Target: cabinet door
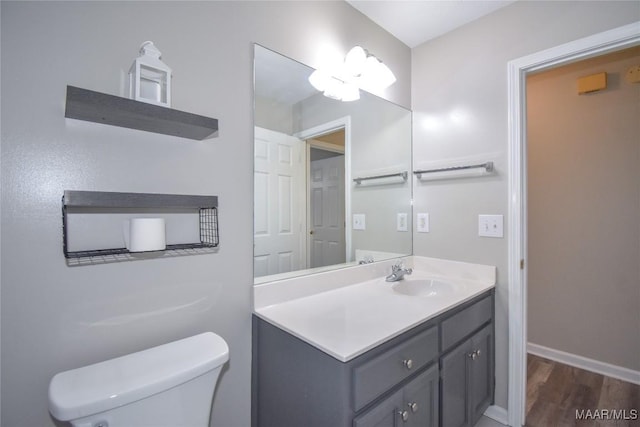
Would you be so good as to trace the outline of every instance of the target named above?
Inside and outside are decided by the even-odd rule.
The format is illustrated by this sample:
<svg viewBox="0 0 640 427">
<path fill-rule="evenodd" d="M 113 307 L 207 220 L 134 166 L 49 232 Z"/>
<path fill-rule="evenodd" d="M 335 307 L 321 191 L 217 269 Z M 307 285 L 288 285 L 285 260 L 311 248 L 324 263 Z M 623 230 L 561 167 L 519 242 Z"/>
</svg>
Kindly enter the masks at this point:
<svg viewBox="0 0 640 427">
<path fill-rule="evenodd" d="M 395 393 L 362 415 L 353 420 L 353 427 L 395 427 L 399 426 L 399 412 L 403 402 L 402 390 L 400 390 Z"/>
<path fill-rule="evenodd" d="M 404 406 L 401 411 L 407 411 L 406 422 L 402 423 L 402 427 L 434 427 L 438 426 L 439 393 L 439 373 L 437 364 L 436 364 L 405 386 L 403 390 L 404 398 Z"/>
<path fill-rule="evenodd" d="M 493 389 L 494 385 L 493 380 L 494 374 L 493 359 L 493 335 L 491 325 L 488 325 L 477 333 L 471 339 L 471 344 L 472 350 L 476 355 L 471 361 L 470 395 L 471 411 L 471 420 L 473 425 L 477 422 L 493 400 Z"/>
<path fill-rule="evenodd" d="M 467 340 L 441 358 L 441 380 L 442 390 L 441 399 L 442 421 L 441 426 L 454 427 L 470 426 L 469 411 L 470 406 L 468 389 L 469 383 L 469 377 L 471 346 L 471 341 Z"/>
</svg>

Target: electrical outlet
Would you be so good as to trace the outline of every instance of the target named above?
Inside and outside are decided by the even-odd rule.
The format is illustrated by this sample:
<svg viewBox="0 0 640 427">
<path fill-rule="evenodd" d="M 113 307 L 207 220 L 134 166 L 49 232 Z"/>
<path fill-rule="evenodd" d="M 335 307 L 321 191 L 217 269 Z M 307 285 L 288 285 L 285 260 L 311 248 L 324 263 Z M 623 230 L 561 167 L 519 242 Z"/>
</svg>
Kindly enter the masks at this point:
<svg viewBox="0 0 640 427">
<path fill-rule="evenodd" d="M 366 228 L 366 215 L 364 214 L 353 214 L 353 227 L 352 225 L 353 230 L 365 230 Z"/>
<path fill-rule="evenodd" d="M 429 227 L 429 214 L 427 213 L 418 213 L 417 216 L 417 232 L 426 233 L 430 232 Z"/>
<path fill-rule="evenodd" d="M 478 235 L 482 237 L 486 237 L 503 238 L 503 215 L 479 215 L 478 228 Z"/>
<path fill-rule="evenodd" d="M 397 216 L 397 231 L 402 232 L 407 232 L 408 230 L 408 217 L 407 213 L 398 213 Z"/>
</svg>

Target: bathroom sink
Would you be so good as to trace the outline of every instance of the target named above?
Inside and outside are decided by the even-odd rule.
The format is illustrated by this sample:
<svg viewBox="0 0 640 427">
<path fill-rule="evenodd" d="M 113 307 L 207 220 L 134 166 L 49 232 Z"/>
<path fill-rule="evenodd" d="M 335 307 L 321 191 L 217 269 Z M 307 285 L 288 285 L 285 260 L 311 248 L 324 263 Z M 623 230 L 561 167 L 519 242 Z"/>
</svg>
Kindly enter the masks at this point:
<svg viewBox="0 0 640 427">
<path fill-rule="evenodd" d="M 431 278 L 407 278 L 392 285 L 393 292 L 411 296 L 430 297 L 435 297 L 453 294 L 455 289 L 451 283 Z"/>
</svg>

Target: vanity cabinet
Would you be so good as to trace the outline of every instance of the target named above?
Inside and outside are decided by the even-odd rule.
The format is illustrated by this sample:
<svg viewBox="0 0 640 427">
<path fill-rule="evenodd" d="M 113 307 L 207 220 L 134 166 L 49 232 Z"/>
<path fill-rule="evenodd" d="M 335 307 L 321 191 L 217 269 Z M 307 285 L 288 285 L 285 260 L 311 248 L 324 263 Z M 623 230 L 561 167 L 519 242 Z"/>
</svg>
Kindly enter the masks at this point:
<svg viewBox="0 0 640 427">
<path fill-rule="evenodd" d="M 480 415 L 493 400 L 493 289 L 410 329 L 345 363 L 257 316 L 253 318 L 252 427 L 404 427 L 467 426 Z"/>
<path fill-rule="evenodd" d="M 484 298 L 443 320 L 441 324 L 442 356 L 440 360 L 442 402 L 441 411 L 442 425 L 448 427 L 474 426 L 493 400 L 494 379 L 493 330 L 493 299 Z"/>
<path fill-rule="evenodd" d="M 438 400 L 439 374 L 437 364 L 417 376 L 405 386 L 363 414 L 355 418 L 353 423 L 353 427 L 394 427 L 398 426 L 409 427 L 436 427 L 438 423 Z"/>
<path fill-rule="evenodd" d="M 493 335 L 491 326 L 487 325 L 441 358 L 442 408 L 442 425 L 449 427 L 470 427 L 475 425 L 492 401 L 493 395 L 493 356 L 492 351 Z"/>
</svg>

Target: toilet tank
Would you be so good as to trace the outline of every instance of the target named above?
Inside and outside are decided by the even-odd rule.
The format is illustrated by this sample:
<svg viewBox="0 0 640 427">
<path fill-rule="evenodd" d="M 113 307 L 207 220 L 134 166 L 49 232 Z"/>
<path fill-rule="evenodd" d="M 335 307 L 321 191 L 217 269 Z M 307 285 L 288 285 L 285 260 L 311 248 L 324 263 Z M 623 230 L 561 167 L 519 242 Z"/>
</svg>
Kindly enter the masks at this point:
<svg viewBox="0 0 640 427">
<path fill-rule="evenodd" d="M 209 332 L 95 364 L 57 374 L 52 379 L 49 388 L 49 408 L 52 415 L 62 421 L 70 421 L 75 426 L 133 426 L 207 426 L 210 412 L 212 396 L 221 367 L 228 359 L 229 351 L 226 342 L 219 336 L 210 332 Z"/>
</svg>

